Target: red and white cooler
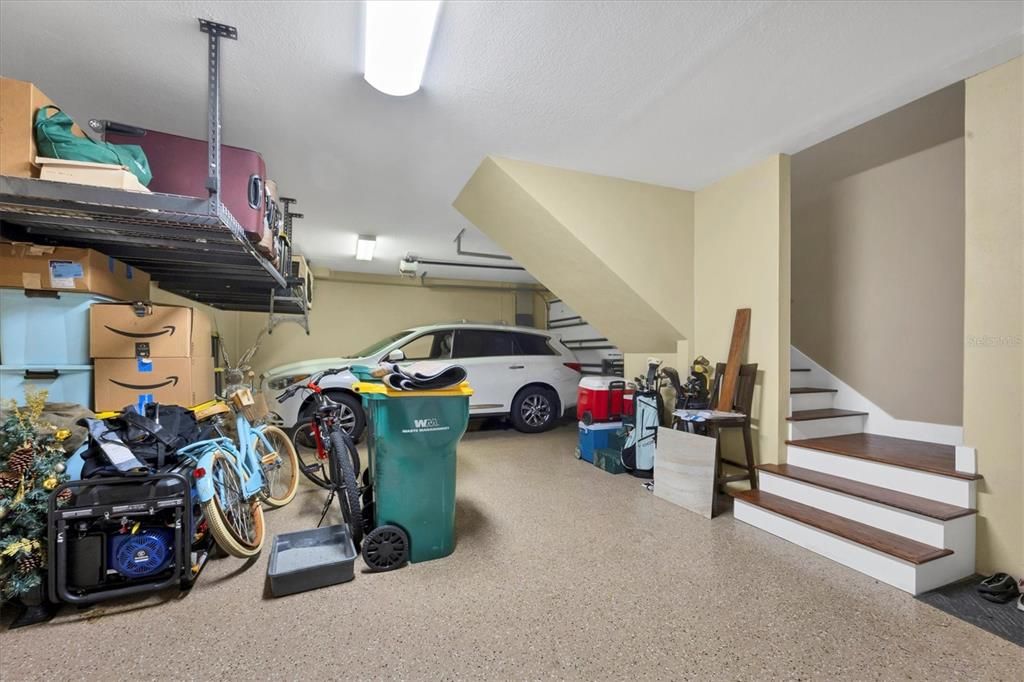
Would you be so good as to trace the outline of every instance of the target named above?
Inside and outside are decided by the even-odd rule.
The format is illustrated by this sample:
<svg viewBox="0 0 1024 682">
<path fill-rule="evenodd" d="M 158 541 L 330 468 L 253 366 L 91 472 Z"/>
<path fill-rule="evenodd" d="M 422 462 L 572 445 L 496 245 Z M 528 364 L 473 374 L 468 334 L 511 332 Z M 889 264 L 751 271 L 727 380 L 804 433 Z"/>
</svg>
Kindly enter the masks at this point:
<svg viewBox="0 0 1024 682">
<path fill-rule="evenodd" d="M 577 398 L 577 419 L 587 424 L 616 421 L 633 414 L 633 404 L 632 395 L 635 390 L 634 386 L 617 377 L 596 376 L 598 377 L 584 377 L 579 382 Z"/>
</svg>

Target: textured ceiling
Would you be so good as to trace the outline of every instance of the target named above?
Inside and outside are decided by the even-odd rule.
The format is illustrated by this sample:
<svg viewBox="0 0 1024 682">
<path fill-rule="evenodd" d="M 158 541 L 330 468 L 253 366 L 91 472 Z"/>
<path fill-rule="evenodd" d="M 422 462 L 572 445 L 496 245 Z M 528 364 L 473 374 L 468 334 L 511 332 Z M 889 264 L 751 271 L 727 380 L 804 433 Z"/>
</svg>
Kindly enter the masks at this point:
<svg viewBox="0 0 1024 682">
<path fill-rule="evenodd" d="M 402 99 L 379 94 L 360 77 L 361 5 L 341 2 L 0 2 L 0 73 L 35 82 L 77 119 L 106 118 L 196 137 L 205 137 L 205 37 L 197 31 L 196 16 L 237 25 L 240 38 L 223 46 L 224 142 L 261 151 L 284 194 L 297 197 L 306 219 L 296 229 L 298 246 L 317 264 L 340 270 L 393 273 L 405 252 L 442 259 L 454 257 L 454 236 L 466 223 L 450 205 L 483 156 L 493 154 L 690 189 L 701 187 L 772 152 L 794 152 L 1023 52 L 1022 2 L 453 2 L 444 5 L 422 91 Z M 369 264 L 354 261 L 355 234 L 379 234 L 377 259 Z M 432 275 L 484 278 L 518 277 L 495 271 L 427 268 Z M 464 248 L 481 251 L 497 248 L 471 227 Z"/>
</svg>

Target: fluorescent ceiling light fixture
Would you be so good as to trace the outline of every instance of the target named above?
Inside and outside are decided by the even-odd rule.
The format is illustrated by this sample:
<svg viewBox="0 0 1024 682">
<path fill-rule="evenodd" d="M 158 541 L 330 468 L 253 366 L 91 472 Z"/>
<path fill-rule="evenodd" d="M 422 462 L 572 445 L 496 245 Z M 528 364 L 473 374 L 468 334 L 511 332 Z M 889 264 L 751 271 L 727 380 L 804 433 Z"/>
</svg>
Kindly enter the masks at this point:
<svg viewBox="0 0 1024 682">
<path fill-rule="evenodd" d="M 360 235 L 357 238 L 355 258 L 361 261 L 370 261 L 373 259 L 376 242 L 376 236 Z"/>
<path fill-rule="evenodd" d="M 401 96 L 412 94 L 420 88 L 441 3 L 440 0 L 367 0 L 365 4 L 365 32 L 364 75 L 366 81 L 376 89 L 388 95 Z"/>
</svg>

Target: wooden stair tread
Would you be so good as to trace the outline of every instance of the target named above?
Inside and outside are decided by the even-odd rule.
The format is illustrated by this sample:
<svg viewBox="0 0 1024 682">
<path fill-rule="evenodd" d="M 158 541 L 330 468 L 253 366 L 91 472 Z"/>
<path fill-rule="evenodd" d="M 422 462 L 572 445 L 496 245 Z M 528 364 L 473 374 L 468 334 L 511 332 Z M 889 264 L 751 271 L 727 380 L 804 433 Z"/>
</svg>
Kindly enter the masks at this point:
<svg viewBox="0 0 1024 682">
<path fill-rule="evenodd" d="M 848 479 L 786 464 L 765 464 L 757 467 L 759 470 L 833 491 L 943 521 L 975 514 L 976 510 L 957 506 Z"/>
<path fill-rule="evenodd" d="M 807 387 L 791 387 L 790 392 L 792 394 L 801 394 L 824 393 L 836 393 L 837 389 Z"/>
<path fill-rule="evenodd" d="M 791 416 L 787 417 L 787 421 L 806 421 L 826 419 L 841 417 L 858 416 L 867 416 L 867 412 L 847 410 L 834 408 L 825 408 L 823 409 L 814 409 L 810 410 L 794 411 Z"/>
<path fill-rule="evenodd" d="M 758 490 L 744 490 L 730 492 L 734 498 L 856 543 L 887 555 L 918 565 L 953 554 L 952 550 L 934 547 L 827 512 L 781 497 Z"/>
<path fill-rule="evenodd" d="M 967 480 L 980 480 L 982 476 L 955 470 L 955 446 L 863 433 L 858 433 L 819 438 L 785 441 L 790 445 L 863 459 L 905 468 Z"/>
</svg>

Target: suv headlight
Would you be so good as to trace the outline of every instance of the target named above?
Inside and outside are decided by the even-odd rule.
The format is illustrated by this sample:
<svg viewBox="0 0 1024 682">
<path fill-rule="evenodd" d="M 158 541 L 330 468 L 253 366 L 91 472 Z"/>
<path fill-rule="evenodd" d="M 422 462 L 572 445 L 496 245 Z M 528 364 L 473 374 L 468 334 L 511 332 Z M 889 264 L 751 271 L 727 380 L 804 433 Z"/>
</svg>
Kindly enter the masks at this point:
<svg viewBox="0 0 1024 682">
<path fill-rule="evenodd" d="M 309 374 L 305 374 L 301 375 L 295 375 L 279 377 L 269 380 L 267 384 L 271 390 L 282 390 L 292 385 L 309 377 Z"/>
</svg>

